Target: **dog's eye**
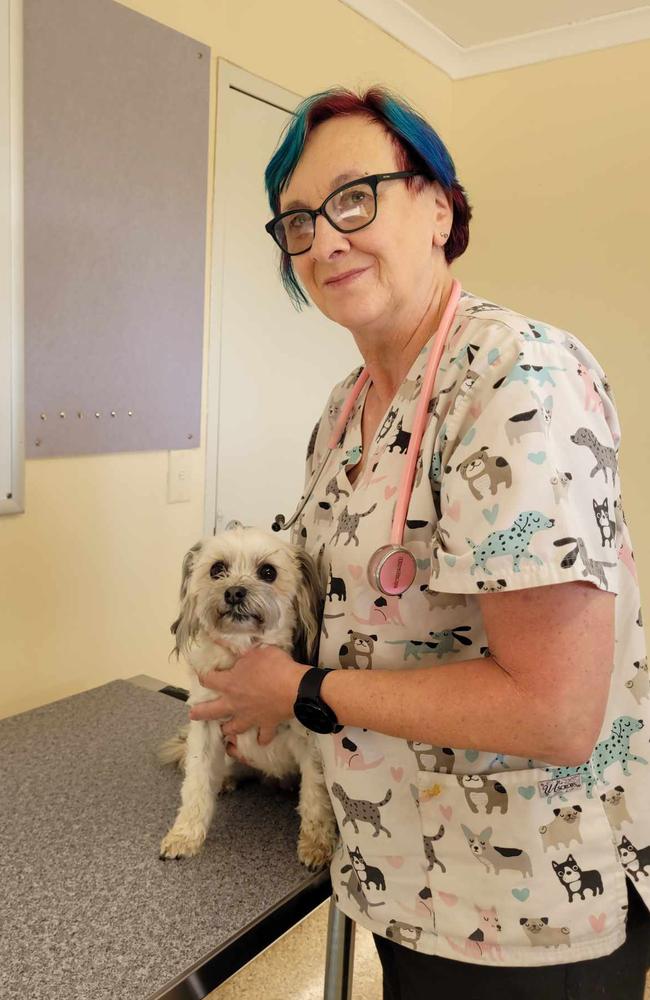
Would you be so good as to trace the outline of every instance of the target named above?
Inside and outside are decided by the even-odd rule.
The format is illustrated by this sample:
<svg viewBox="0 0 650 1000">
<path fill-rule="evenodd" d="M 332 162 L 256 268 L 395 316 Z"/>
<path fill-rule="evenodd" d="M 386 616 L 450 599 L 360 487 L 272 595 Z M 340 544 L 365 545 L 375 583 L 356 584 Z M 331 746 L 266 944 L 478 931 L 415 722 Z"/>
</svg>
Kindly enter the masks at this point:
<svg viewBox="0 0 650 1000">
<path fill-rule="evenodd" d="M 225 562 L 221 561 L 215 561 L 210 568 L 210 575 L 212 579 L 216 579 L 224 575 L 227 571 L 227 566 Z"/>
<path fill-rule="evenodd" d="M 277 578 L 277 572 L 274 566 L 270 564 L 263 564 L 258 570 L 258 577 L 266 582 L 272 583 Z"/>
</svg>

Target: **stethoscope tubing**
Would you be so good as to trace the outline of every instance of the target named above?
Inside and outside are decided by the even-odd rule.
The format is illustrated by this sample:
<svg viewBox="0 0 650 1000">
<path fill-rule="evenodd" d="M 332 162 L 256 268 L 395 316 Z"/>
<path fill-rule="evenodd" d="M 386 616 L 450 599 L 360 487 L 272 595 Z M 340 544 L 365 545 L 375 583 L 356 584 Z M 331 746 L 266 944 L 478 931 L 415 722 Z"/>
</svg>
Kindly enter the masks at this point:
<svg viewBox="0 0 650 1000">
<path fill-rule="evenodd" d="M 427 366 L 408 447 L 391 528 L 390 545 L 401 546 L 406 522 L 417 460 L 425 429 L 429 406 L 438 369 L 449 331 L 461 294 L 461 283 L 454 278 L 449 298 L 436 333 Z M 359 375 L 346 400 L 328 440 L 326 453 L 313 474 L 293 516 L 286 523 L 282 514 L 277 515 L 272 525 L 273 531 L 287 530 L 298 520 L 310 498 L 332 453 L 340 443 L 350 416 L 362 391 L 370 377 L 368 370 L 364 368 Z"/>
</svg>

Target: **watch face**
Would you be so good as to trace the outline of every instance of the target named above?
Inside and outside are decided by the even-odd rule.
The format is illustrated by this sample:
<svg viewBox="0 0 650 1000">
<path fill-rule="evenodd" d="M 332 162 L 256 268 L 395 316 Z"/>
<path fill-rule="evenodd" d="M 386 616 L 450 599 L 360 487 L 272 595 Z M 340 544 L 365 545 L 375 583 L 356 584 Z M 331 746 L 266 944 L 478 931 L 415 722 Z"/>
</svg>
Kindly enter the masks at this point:
<svg viewBox="0 0 650 1000">
<path fill-rule="evenodd" d="M 334 722 L 328 713 L 316 704 L 310 701 L 305 700 L 297 702 L 294 708 L 295 715 L 302 724 L 307 728 L 318 733 L 325 734 L 334 732 Z"/>
</svg>

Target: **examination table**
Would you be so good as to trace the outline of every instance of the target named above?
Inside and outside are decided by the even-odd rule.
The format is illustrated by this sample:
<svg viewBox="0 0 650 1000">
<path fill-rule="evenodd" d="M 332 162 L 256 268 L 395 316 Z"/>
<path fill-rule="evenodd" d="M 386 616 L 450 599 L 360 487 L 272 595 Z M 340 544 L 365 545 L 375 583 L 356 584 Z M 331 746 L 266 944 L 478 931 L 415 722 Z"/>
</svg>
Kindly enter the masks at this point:
<svg viewBox="0 0 650 1000">
<path fill-rule="evenodd" d="M 297 860 L 297 795 L 268 785 L 249 783 L 221 799 L 204 848 L 197 858 L 162 862 L 158 855 L 159 844 L 178 809 L 181 776 L 177 769 L 163 766 L 156 757 L 157 747 L 188 719 L 183 692 L 146 676 L 117 681 L 0 721 L 0 999 L 10 1000 L 200 1000 L 325 900 L 332 892 L 327 870 L 312 876 Z M 349 1000 L 352 976 L 353 924 L 331 905 L 327 941 L 313 962 L 326 962 L 325 1000 Z M 291 1000 L 301 989 L 289 968 L 284 997 L 259 997 L 264 1000 Z"/>
</svg>

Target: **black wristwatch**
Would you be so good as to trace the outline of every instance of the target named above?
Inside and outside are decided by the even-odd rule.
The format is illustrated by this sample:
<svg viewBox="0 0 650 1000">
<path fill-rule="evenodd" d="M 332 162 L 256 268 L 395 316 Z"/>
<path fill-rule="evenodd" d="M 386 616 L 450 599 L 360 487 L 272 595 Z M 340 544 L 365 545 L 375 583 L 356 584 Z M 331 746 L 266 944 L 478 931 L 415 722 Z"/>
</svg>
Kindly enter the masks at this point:
<svg viewBox="0 0 650 1000">
<path fill-rule="evenodd" d="M 293 708 L 295 716 L 302 725 L 315 732 L 322 734 L 339 733 L 344 728 L 339 724 L 335 713 L 332 708 L 325 703 L 320 696 L 320 689 L 326 675 L 331 672 L 331 668 L 310 667 L 303 676 L 300 682 L 296 700 Z"/>
</svg>

